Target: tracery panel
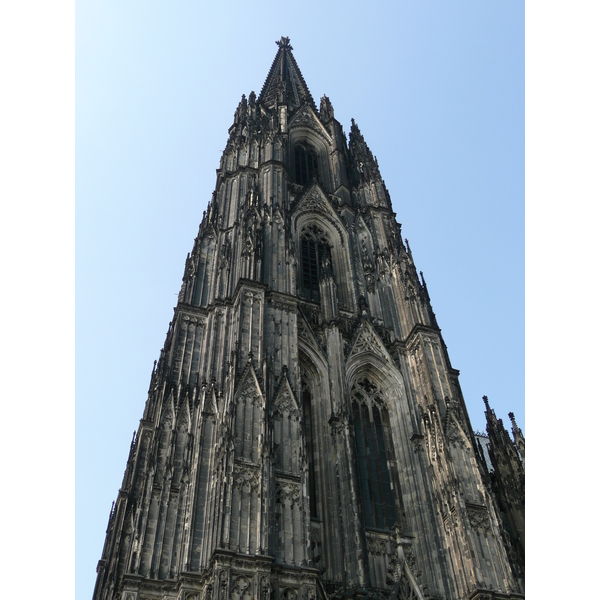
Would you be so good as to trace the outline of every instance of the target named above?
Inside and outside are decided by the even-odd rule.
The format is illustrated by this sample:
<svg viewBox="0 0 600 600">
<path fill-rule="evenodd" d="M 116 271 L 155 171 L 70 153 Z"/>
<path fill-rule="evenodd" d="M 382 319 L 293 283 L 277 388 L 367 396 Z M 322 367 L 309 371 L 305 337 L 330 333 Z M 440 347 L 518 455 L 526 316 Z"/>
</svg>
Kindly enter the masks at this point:
<svg viewBox="0 0 600 600">
<path fill-rule="evenodd" d="M 295 176 L 295 182 L 301 185 L 307 185 L 315 178 L 319 181 L 318 153 L 310 144 L 297 143 L 294 148 Z"/>
<path fill-rule="evenodd" d="M 320 303 L 320 297 L 319 280 L 325 263 L 332 264 L 330 243 L 324 231 L 314 224 L 304 229 L 301 236 L 301 256 L 300 289 L 302 296 L 313 302 Z"/>
<path fill-rule="evenodd" d="M 381 390 L 365 377 L 352 387 L 352 409 L 356 449 L 357 470 L 366 528 L 390 529 L 396 521 L 396 501 L 389 466 L 390 462 L 394 462 L 393 446 L 391 442 L 389 414 Z"/>
</svg>

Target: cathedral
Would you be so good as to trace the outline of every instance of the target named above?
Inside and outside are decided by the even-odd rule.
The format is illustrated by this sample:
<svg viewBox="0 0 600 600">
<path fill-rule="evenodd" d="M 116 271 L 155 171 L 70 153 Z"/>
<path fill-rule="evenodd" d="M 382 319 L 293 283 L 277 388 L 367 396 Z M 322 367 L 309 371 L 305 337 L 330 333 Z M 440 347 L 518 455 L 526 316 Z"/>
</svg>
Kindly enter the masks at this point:
<svg viewBox="0 0 600 600">
<path fill-rule="evenodd" d="M 376 160 L 354 120 L 347 138 L 326 95 L 317 107 L 294 58 L 289 38 L 283 37 L 260 93 L 241 96 L 218 169 L 216 186 L 185 264 L 182 286 L 163 347 L 153 369 L 144 412 L 131 446 L 122 484 L 110 513 L 105 543 L 98 567 L 93 600 L 397 600 L 524 599 L 524 438 L 511 412 L 512 438 L 484 396 L 487 433 L 473 432 L 458 380 L 432 310 L 427 287 L 402 234 Z"/>
</svg>

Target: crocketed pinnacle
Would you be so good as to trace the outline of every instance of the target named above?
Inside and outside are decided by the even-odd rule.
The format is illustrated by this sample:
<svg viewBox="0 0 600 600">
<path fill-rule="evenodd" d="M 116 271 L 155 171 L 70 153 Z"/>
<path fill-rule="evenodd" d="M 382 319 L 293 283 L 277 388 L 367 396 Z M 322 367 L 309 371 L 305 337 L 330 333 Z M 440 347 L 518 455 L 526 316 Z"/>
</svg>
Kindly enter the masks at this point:
<svg viewBox="0 0 600 600">
<path fill-rule="evenodd" d="M 376 157 L 374 156 L 366 143 L 360 130 L 354 119 L 351 119 L 351 126 L 349 138 L 349 151 L 354 172 L 354 176 L 357 181 L 366 182 L 377 180 L 381 181 L 381 177 Z"/>
</svg>

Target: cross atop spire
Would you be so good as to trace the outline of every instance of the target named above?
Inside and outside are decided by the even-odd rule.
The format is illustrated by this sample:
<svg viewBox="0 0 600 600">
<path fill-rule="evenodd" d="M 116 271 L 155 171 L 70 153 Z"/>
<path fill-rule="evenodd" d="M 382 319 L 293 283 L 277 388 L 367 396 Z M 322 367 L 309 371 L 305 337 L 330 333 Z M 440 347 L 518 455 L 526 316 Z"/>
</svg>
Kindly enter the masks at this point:
<svg viewBox="0 0 600 600">
<path fill-rule="evenodd" d="M 316 110 L 316 106 L 293 55 L 289 37 L 282 36 L 276 43 L 278 47 L 278 51 L 264 84 L 258 100 L 264 106 L 271 108 L 279 104 L 286 104 L 292 109 L 297 108 L 308 102 Z"/>
</svg>

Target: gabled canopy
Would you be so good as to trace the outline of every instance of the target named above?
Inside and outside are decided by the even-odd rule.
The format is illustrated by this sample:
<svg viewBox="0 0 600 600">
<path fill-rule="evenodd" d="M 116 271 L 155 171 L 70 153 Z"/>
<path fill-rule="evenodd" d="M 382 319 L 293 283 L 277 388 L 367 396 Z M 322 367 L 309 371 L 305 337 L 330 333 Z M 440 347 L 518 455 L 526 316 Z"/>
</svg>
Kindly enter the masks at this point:
<svg viewBox="0 0 600 600">
<path fill-rule="evenodd" d="M 275 42 L 279 48 L 263 87 L 258 100 L 262 105 L 270 108 L 274 107 L 278 102 L 287 104 L 291 108 L 297 108 L 307 103 L 311 105 L 316 112 L 316 106 L 292 53 L 289 37 L 282 37 L 280 41 Z"/>
</svg>

